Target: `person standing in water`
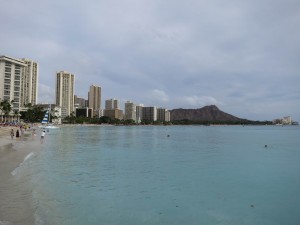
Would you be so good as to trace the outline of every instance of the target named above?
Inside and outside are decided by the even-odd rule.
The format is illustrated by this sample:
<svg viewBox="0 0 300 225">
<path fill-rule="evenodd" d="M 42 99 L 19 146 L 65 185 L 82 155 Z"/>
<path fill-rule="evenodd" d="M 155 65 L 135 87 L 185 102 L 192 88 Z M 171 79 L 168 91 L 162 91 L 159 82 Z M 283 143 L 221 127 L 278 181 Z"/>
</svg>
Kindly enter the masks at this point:
<svg viewBox="0 0 300 225">
<path fill-rule="evenodd" d="M 35 129 L 33 129 L 32 132 L 32 138 L 33 140 L 36 135 Z"/>
<path fill-rule="evenodd" d="M 16 133 L 16 138 L 19 139 L 20 135 L 19 130 L 17 130 Z"/>
<path fill-rule="evenodd" d="M 12 128 L 10 134 L 11 135 L 11 139 L 13 139 L 14 135 L 14 130 Z"/>
<path fill-rule="evenodd" d="M 41 139 L 40 142 L 43 143 L 44 141 L 45 134 L 45 130 L 43 130 L 41 135 Z"/>
</svg>

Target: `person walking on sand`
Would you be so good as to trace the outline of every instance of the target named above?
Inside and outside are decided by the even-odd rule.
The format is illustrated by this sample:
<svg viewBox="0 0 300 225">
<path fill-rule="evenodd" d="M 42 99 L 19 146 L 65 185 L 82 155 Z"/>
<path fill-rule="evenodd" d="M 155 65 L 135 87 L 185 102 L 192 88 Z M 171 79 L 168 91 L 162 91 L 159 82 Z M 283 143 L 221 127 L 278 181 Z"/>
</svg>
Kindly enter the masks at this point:
<svg viewBox="0 0 300 225">
<path fill-rule="evenodd" d="M 13 139 L 14 135 L 14 130 L 12 128 L 10 134 L 11 135 L 11 139 Z"/>
<path fill-rule="evenodd" d="M 41 145 L 44 141 L 45 133 L 45 130 L 43 130 L 41 136 L 41 141 L 40 139 Z"/>
</svg>

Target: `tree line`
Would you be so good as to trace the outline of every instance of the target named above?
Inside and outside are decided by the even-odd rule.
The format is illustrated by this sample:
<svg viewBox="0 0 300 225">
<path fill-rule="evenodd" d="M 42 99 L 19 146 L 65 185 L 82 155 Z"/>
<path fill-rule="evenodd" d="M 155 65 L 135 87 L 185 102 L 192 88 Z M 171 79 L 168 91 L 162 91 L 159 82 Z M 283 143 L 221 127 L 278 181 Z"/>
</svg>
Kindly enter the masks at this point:
<svg viewBox="0 0 300 225">
<path fill-rule="evenodd" d="M 249 120 L 227 121 L 197 121 L 185 119 L 186 120 L 176 120 L 168 122 L 169 121 L 157 121 L 143 120 L 138 124 L 143 125 L 269 125 L 273 124 L 272 121 L 253 121 Z M 135 125 L 138 123 L 134 120 L 127 120 L 113 119 L 109 117 L 105 116 L 98 118 L 76 117 L 74 112 L 70 113 L 72 114 L 62 120 L 63 123 L 74 124 L 102 124 L 125 125 Z M 25 122 L 32 123 L 37 123 L 41 122 L 46 112 L 43 107 L 36 105 L 31 105 L 30 103 L 24 106 L 28 109 L 25 111 L 20 111 L 14 110 L 13 115 L 18 116 L 20 115 L 20 119 Z M 10 114 L 11 116 L 13 100 L 11 103 L 7 100 L 2 100 L 0 104 L 1 115 L 5 117 L 5 121 Z M 53 112 L 49 112 L 51 113 L 50 119 L 57 119 Z"/>
</svg>

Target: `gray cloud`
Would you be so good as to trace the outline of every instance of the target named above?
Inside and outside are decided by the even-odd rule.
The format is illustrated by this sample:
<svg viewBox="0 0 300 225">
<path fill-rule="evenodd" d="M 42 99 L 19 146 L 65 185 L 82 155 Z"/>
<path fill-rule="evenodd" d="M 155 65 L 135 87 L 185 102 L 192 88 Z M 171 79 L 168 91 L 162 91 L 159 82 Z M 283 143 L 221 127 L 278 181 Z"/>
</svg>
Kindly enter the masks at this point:
<svg viewBox="0 0 300 225">
<path fill-rule="evenodd" d="M 300 2 L 296 0 L 230 1 L 169 0 L 163 1 L 154 0 L 100 1 L 93 0 L 83 1 L 46 1 L 30 0 L 25 3 L 19 0 L 1 2 L 0 15 L 0 53 L 13 57 L 30 58 L 40 63 L 40 102 L 54 102 L 55 71 L 66 70 L 76 75 L 76 95 L 87 97 L 88 88 L 92 83 L 102 86 L 104 100 L 112 97 L 135 102 L 171 108 L 183 107 L 197 108 L 209 104 L 215 104 L 225 111 L 244 118 L 265 120 L 290 115 L 296 120 L 300 120 L 300 78 L 299 74 L 300 68 L 300 29 Z"/>
</svg>

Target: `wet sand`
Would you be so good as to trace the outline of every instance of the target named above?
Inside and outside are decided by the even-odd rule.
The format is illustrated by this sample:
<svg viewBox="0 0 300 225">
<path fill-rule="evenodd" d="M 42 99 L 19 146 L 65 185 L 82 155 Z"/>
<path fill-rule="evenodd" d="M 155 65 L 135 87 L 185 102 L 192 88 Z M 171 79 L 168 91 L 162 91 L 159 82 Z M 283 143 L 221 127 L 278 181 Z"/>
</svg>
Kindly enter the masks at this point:
<svg viewBox="0 0 300 225">
<path fill-rule="evenodd" d="M 15 137 L 11 140 L 10 131 L 13 128 L 15 133 L 17 128 L 13 127 L 1 127 L 0 130 L 0 225 L 34 225 L 34 204 L 32 201 L 32 190 L 26 186 L 26 180 L 29 177 L 23 176 L 19 176 L 17 169 L 27 156 L 30 154 L 32 155 L 40 149 L 39 132 L 33 140 L 30 131 L 25 132 L 24 137 L 17 140 Z"/>
</svg>

